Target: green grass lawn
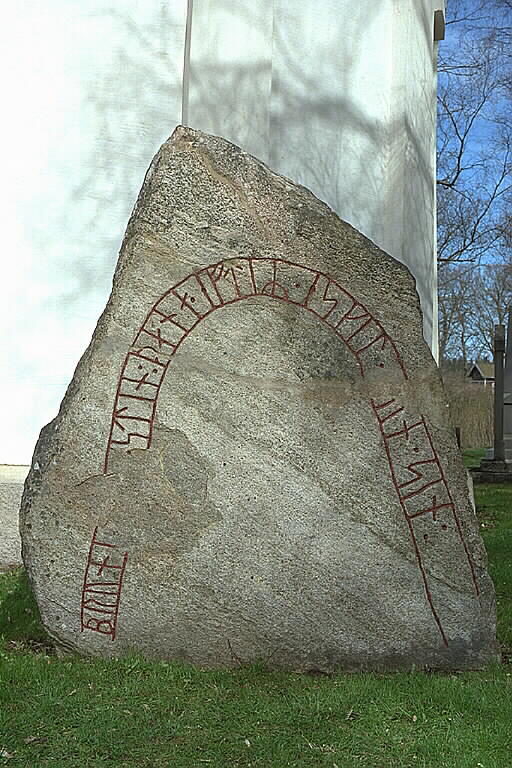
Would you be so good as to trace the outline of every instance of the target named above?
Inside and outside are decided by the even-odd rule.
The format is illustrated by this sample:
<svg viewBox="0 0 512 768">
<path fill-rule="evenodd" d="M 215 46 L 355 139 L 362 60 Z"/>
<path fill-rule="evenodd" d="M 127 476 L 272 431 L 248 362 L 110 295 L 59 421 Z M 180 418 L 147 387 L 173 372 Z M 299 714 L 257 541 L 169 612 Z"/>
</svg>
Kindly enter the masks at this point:
<svg viewBox="0 0 512 768">
<path fill-rule="evenodd" d="M 227 768 L 231 766 L 275 768 L 318 766 L 343 768 L 512 768 L 512 664 L 504 663 L 480 672 L 453 674 L 402 673 L 393 675 L 342 674 L 331 677 L 314 677 L 272 671 L 256 666 L 230 671 L 202 671 L 182 664 L 145 661 L 136 657 L 115 661 L 58 658 L 51 653 L 22 569 L 0 577 L 0 765 L 72 768 L 110 766 L 121 768 Z M 512 486 L 476 486 L 477 506 L 497 592 L 500 641 L 505 662 L 510 662 L 512 636 Z"/>
</svg>

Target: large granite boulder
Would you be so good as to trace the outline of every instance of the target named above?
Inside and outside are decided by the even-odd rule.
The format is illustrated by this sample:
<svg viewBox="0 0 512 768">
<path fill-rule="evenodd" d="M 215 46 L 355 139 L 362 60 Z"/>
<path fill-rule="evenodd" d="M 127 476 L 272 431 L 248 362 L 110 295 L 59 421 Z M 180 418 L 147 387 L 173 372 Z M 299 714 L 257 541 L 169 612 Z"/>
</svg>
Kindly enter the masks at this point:
<svg viewBox="0 0 512 768">
<path fill-rule="evenodd" d="M 107 657 L 137 650 L 150 656 L 183 659 L 203 665 L 227 665 L 258 660 L 295 669 L 390 668 L 398 666 L 477 667 L 496 656 L 493 588 L 437 368 L 424 341 L 418 299 L 410 272 L 337 217 L 311 194 L 222 139 L 179 127 L 154 158 L 130 221 L 115 274 L 112 294 L 55 420 L 41 432 L 24 494 L 21 526 L 24 558 L 47 631 L 61 648 Z"/>
</svg>

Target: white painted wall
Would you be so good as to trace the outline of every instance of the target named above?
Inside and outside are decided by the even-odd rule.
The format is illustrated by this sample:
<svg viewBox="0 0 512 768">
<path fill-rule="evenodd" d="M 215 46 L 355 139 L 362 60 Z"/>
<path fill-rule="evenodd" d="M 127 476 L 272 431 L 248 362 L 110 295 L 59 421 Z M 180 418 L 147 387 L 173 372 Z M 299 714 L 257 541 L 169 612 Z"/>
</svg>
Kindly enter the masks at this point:
<svg viewBox="0 0 512 768">
<path fill-rule="evenodd" d="M 346 220 L 410 268 L 416 278 L 423 308 L 425 337 L 437 355 L 437 330 L 435 246 L 435 179 L 436 45 L 433 39 L 434 9 L 442 7 L 437 0 L 239 0 L 192 0 L 189 98 L 185 108 L 188 124 L 234 141 L 281 173 L 308 187 Z"/>
<path fill-rule="evenodd" d="M 29 463 L 40 428 L 53 418 L 110 291 L 112 273 L 125 225 L 152 156 L 185 115 L 189 125 L 226 136 L 314 192 L 347 220 L 414 270 L 422 296 L 427 337 L 432 342 L 434 325 L 433 196 L 435 81 L 432 27 L 434 0 L 192 0 L 45 0 L 21 0 L 2 9 L 0 72 L 4 101 L 9 104 L 9 117 L 0 126 L 3 154 L 0 200 L 4 280 L 0 319 L 3 334 L 0 349 L 0 395 L 3 403 L 0 463 Z M 190 23 L 190 54 L 184 77 L 187 11 Z"/>
<path fill-rule="evenodd" d="M 4 280 L 0 310 L 1 343 L 0 348 L 0 398 L 3 403 L 0 463 L 29 464 L 40 428 L 54 418 L 78 361 L 85 349 L 109 295 L 116 258 L 126 224 L 149 163 L 158 148 L 180 122 L 186 12 L 186 0 L 47 0 L 19 0 L 2 6 L 0 33 L 0 72 L 4 102 L 9 111 L 0 124 L 2 155 L 2 183 L 0 187 L 0 209 L 2 220 L 2 273 Z"/>
</svg>

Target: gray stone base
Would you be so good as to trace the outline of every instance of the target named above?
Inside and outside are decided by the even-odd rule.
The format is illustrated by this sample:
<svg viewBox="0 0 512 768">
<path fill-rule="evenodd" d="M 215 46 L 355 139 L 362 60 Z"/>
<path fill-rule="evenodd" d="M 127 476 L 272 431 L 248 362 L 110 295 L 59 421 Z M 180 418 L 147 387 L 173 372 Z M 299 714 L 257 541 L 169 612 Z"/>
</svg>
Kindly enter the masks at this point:
<svg viewBox="0 0 512 768">
<path fill-rule="evenodd" d="M 471 475 L 475 483 L 512 483 L 512 461 L 499 461 L 487 458 L 481 461 L 480 467 L 471 470 Z"/>
<path fill-rule="evenodd" d="M 2 533 L 0 537 L 0 573 L 22 564 L 21 551 L 21 545 L 18 524 L 19 509 L 25 478 L 29 470 L 29 466 L 21 465 L 0 465 L 0 522 Z"/>
</svg>

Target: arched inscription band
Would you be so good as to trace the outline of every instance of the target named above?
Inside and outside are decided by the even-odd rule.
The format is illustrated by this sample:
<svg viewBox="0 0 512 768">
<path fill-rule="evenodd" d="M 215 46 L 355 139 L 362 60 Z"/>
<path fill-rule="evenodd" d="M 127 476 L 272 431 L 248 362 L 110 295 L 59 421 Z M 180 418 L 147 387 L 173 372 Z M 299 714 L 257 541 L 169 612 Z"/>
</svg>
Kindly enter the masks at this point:
<svg viewBox="0 0 512 768">
<path fill-rule="evenodd" d="M 104 474 L 108 472 L 112 452 L 150 447 L 160 388 L 175 353 L 198 324 L 216 310 L 252 297 L 258 297 L 285 302 L 308 311 L 334 332 L 353 356 L 362 377 L 373 367 L 386 368 L 396 366 L 405 380 L 408 376 L 396 345 L 378 320 L 353 296 L 326 273 L 277 258 L 238 258 L 215 263 L 192 273 L 166 291 L 153 305 L 136 335 L 123 363 L 117 387 L 104 463 Z M 378 424 L 389 465 L 391 478 L 408 526 L 427 601 L 444 643 L 448 643 L 429 585 L 424 561 L 428 553 L 429 533 L 424 531 L 425 524 L 439 527 L 443 535 L 457 535 L 466 558 L 474 589 L 479 592 L 473 563 L 465 541 L 459 517 L 424 416 L 411 418 L 393 397 L 383 402 L 371 401 L 370 405 Z M 93 622 L 88 625 L 84 602 L 87 598 L 85 579 L 82 595 L 82 628 L 109 634 L 115 640 L 119 599 L 114 617 L 103 621 L 101 630 L 96 630 Z"/>
<path fill-rule="evenodd" d="M 363 378 L 369 365 L 397 365 L 406 379 L 407 375 L 396 346 L 377 319 L 348 292 L 324 273 L 283 260 L 246 258 L 227 261 L 208 266 L 190 275 L 169 289 L 151 308 L 125 359 L 118 384 L 104 466 L 107 473 L 111 451 L 116 449 L 145 448 L 151 445 L 153 426 L 160 387 L 172 358 L 180 346 L 201 321 L 220 308 L 251 298 L 260 296 L 285 302 L 307 310 L 334 331 L 354 357 Z"/>
</svg>

